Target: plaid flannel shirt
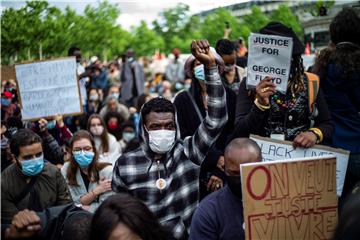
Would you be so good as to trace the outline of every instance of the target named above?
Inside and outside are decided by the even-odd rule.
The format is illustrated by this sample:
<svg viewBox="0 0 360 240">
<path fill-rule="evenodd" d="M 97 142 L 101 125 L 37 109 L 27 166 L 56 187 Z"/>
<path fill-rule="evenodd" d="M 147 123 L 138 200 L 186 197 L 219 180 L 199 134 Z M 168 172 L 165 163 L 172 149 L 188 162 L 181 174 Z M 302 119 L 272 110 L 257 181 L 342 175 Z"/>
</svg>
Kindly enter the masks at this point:
<svg viewBox="0 0 360 240">
<path fill-rule="evenodd" d="M 166 156 L 166 160 L 161 162 L 159 166 L 148 152 L 148 141 L 145 137 L 145 143 L 138 149 L 122 155 L 117 161 L 114 168 L 112 183 L 112 189 L 116 192 L 127 192 L 143 201 L 158 218 L 161 223 L 170 230 L 175 238 L 180 239 L 187 235 L 190 226 L 192 214 L 197 206 L 198 202 L 199 178 L 200 166 L 210 148 L 220 134 L 227 121 L 226 96 L 224 88 L 216 67 L 205 70 L 206 87 L 208 95 L 208 111 L 207 115 L 193 136 L 189 136 L 183 141 L 177 140 L 173 148 Z M 167 184 L 165 189 L 160 190 L 156 187 L 155 183 L 159 176 L 159 172 L 161 178 L 165 179 Z M 144 128 L 141 120 L 140 127 Z"/>
</svg>

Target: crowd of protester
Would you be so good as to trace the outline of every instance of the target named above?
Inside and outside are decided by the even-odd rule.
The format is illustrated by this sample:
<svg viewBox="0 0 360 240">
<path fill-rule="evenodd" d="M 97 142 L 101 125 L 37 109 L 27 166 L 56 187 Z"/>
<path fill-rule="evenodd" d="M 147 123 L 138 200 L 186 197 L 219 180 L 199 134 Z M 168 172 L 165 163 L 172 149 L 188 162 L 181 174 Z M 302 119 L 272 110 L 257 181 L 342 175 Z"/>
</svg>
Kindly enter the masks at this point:
<svg viewBox="0 0 360 240">
<path fill-rule="evenodd" d="M 88 61 L 83 60 L 80 47 L 73 46 L 68 51 L 68 56 L 75 56 L 83 113 L 76 116 L 57 116 L 27 122 L 21 118 L 20 99 L 14 79 L 3 79 L 1 85 L 1 215 L 2 235 L 3 239 L 109 239 L 245 239 L 239 163 L 261 162 L 262 158 L 260 147 L 249 138 L 250 134 L 292 141 L 294 148 L 311 148 L 317 143 L 351 151 L 343 193 L 339 200 L 339 224 L 333 239 L 356 239 L 359 233 L 360 177 L 360 32 L 360 20 L 353 9 L 343 9 L 332 21 L 329 29 L 331 40 L 328 47 L 321 51 L 309 73 L 304 68 L 301 55 L 305 52 L 304 44 L 291 29 L 278 22 L 271 22 L 261 29 L 259 33 L 289 37 L 294 40 L 287 93 L 276 92 L 276 86 L 269 77 L 262 80 L 254 90 L 246 89 L 247 51 L 244 39 L 219 39 L 213 48 L 206 40 L 194 40 L 190 48 L 192 55 L 182 55 L 179 49 L 174 49 L 167 58 L 158 51 L 153 58 L 143 57 L 130 48 L 120 58 L 110 62 L 103 62 L 95 55 Z M 307 94 L 313 83 L 318 87 L 313 96 Z"/>
</svg>

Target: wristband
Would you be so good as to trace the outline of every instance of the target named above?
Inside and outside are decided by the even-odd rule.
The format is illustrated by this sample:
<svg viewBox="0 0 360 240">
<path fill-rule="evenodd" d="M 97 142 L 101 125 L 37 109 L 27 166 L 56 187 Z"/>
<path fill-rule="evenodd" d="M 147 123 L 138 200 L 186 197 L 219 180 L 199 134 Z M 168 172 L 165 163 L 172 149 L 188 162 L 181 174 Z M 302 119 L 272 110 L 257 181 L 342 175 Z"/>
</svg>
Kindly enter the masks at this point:
<svg viewBox="0 0 360 240">
<path fill-rule="evenodd" d="M 266 106 L 267 105 L 263 105 L 258 102 L 258 98 L 256 98 L 254 102 L 254 103 L 261 111 L 265 111 L 269 109 L 270 109 L 270 104 Z"/>
<path fill-rule="evenodd" d="M 317 139 L 316 143 L 319 143 L 323 141 L 323 136 L 322 131 L 318 128 L 310 128 L 309 131 L 314 133 L 316 135 Z"/>
</svg>

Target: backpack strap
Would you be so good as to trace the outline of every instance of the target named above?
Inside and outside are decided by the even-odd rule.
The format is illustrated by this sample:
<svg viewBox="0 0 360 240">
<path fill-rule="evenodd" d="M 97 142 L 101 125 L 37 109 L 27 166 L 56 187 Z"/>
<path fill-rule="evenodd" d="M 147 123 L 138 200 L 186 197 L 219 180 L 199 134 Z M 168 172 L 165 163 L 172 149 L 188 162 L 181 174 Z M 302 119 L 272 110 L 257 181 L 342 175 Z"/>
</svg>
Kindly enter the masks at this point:
<svg viewBox="0 0 360 240">
<path fill-rule="evenodd" d="M 308 99 L 308 105 L 309 113 L 311 114 L 313 111 L 313 105 L 317 97 L 317 95 L 319 91 L 320 80 L 318 76 L 315 74 L 307 72 L 304 73 L 306 74 L 308 81 L 307 80 L 308 85 L 307 87 Z"/>
</svg>

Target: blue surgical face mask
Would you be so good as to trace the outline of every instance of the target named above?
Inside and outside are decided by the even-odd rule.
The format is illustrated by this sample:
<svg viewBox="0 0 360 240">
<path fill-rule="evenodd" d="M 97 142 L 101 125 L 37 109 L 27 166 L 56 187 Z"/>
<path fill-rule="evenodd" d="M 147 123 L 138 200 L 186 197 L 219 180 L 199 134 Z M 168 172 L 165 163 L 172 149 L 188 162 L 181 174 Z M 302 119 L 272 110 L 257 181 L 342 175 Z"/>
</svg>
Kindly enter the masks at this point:
<svg viewBox="0 0 360 240">
<path fill-rule="evenodd" d="M 131 140 L 135 138 L 135 133 L 133 132 L 123 132 L 123 136 L 122 134 L 123 140 L 127 143 L 131 141 Z"/>
<path fill-rule="evenodd" d="M 1 105 L 5 106 L 9 106 L 11 102 L 12 101 L 6 98 L 1 98 Z"/>
<path fill-rule="evenodd" d="M 183 88 L 183 84 L 179 83 L 181 82 L 176 82 L 175 86 L 176 90 L 179 90 Z"/>
<path fill-rule="evenodd" d="M 43 155 L 39 157 L 34 159 L 28 160 L 23 160 L 21 161 L 21 165 L 22 169 L 21 170 L 24 175 L 31 177 L 35 176 L 39 174 L 40 174 L 44 167 L 44 160 Z"/>
<path fill-rule="evenodd" d="M 195 78 L 201 81 L 204 81 L 205 79 L 204 65 L 202 64 L 200 65 L 199 65 L 194 68 L 194 72 Z"/>
<path fill-rule="evenodd" d="M 117 100 L 119 97 L 119 93 L 115 93 L 117 92 L 113 93 L 112 92 L 112 97 L 116 98 Z"/>
<path fill-rule="evenodd" d="M 49 121 L 46 126 L 47 129 L 51 129 L 55 128 L 56 124 L 56 120 L 51 120 L 53 121 Z"/>
<path fill-rule="evenodd" d="M 84 168 L 89 166 L 93 160 L 95 154 L 93 153 L 95 152 L 82 151 L 80 152 L 73 153 L 74 158 L 76 162 L 77 162 L 80 167 L 80 168 Z"/>
</svg>

